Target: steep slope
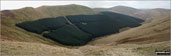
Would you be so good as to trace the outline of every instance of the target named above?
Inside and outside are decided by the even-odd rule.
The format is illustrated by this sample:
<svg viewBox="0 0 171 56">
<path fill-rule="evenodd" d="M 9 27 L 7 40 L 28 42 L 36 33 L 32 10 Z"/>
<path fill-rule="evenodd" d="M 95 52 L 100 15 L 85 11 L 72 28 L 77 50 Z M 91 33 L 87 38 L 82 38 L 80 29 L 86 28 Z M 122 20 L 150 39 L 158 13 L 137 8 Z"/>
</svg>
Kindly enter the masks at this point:
<svg viewBox="0 0 171 56">
<path fill-rule="evenodd" d="M 16 23 L 19 23 L 25 21 L 35 20 L 43 18 L 52 17 L 56 16 L 55 17 L 63 15 L 70 15 L 85 14 L 96 14 L 99 12 L 96 12 L 90 8 L 84 6 L 78 5 L 66 5 L 62 6 L 43 6 L 38 8 L 34 8 L 28 7 L 16 10 L 7 10 L 1 11 L 1 30 L 2 28 L 1 32 L 2 38 L 6 40 L 13 39 L 17 40 L 18 41 L 34 42 L 37 42 L 49 44 L 51 43 L 52 44 L 57 44 L 53 41 L 43 37 L 40 35 L 33 33 L 28 32 L 22 29 L 15 26 Z M 65 14 L 62 14 L 63 13 Z"/>
<path fill-rule="evenodd" d="M 166 41 L 170 41 L 170 18 L 168 15 L 166 16 L 161 19 L 154 20 L 151 22 L 143 25 L 139 27 L 133 28 L 129 30 L 122 32 L 121 33 L 108 36 L 107 36 L 103 38 L 98 39 L 90 43 L 91 44 L 105 44 L 112 43 L 119 44 L 128 43 L 143 44 L 152 43 Z"/>
</svg>

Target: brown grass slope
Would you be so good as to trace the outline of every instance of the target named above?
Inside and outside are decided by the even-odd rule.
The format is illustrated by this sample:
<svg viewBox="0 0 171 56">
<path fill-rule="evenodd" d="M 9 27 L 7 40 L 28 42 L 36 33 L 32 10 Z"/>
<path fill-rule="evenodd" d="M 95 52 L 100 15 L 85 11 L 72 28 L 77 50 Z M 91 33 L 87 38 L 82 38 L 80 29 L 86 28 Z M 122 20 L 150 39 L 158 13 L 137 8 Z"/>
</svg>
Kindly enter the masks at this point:
<svg viewBox="0 0 171 56">
<path fill-rule="evenodd" d="M 95 14 L 99 12 L 96 12 L 90 8 L 84 6 L 78 5 L 71 4 L 73 5 L 69 5 L 53 6 L 43 6 L 38 8 L 34 8 L 28 7 L 16 10 L 7 10 L 1 11 L 1 35 L 3 40 L 15 40 L 19 41 L 32 42 L 37 42 L 49 44 L 56 44 L 55 42 L 43 37 L 40 35 L 33 33 L 32 33 L 25 31 L 22 29 L 15 26 L 16 23 L 19 23 L 24 21 L 35 20 L 42 18 L 53 17 L 61 16 L 65 15 L 69 15 L 84 14 Z"/>
<path fill-rule="evenodd" d="M 164 15 L 166 16 L 161 17 L 162 19 L 153 20 L 152 22 L 145 24 L 142 25 L 142 26 L 130 29 L 131 30 L 124 31 L 118 34 L 114 34 L 109 36 L 103 37 L 94 41 L 90 42 L 90 44 L 107 44 L 112 43 L 112 42 L 117 44 L 130 43 L 143 44 L 152 43 L 166 41 L 170 41 L 170 19 L 169 15 Z"/>
<path fill-rule="evenodd" d="M 13 41 L 1 41 L 1 46 L 2 44 L 1 49 L 2 47 L 0 55 L 5 56 L 22 56 L 26 55 L 31 56 L 152 56 L 156 55 L 154 53 L 155 49 L 160 50 L 168 50 L 170 45 L 171 44 L 167 44 L 171 41 L 166 41 L 154 43 L 141 45 L 133 44 L 122 44 L 115 46 L 117 45 L 112 45 L 112 43 L 110 43 L 110 45 L 105 44 L 101 45 L 88 45 L 72 48 L 67 48 L 56 45 L 57 46 L 53 46 L 40 43 L 21 42 Z"/>
<path fill-rule="evenodd" d="M 12 41 L 2 41 L 1 44 L 2 45 L 1 48 L 2 48 L 1 51 L 1 55 L 4 56 L 6 55 L 11 56 L 21 56 L 25 55 L 34 56 L 78 56 L 83 54 L 77 49 L 71 49 L 63 47 L 57 46 L 53 46 L 40 43 L 34 43 L 26 42 L 22 42 L 14 41 L 16 42 Z"/>
</svg>

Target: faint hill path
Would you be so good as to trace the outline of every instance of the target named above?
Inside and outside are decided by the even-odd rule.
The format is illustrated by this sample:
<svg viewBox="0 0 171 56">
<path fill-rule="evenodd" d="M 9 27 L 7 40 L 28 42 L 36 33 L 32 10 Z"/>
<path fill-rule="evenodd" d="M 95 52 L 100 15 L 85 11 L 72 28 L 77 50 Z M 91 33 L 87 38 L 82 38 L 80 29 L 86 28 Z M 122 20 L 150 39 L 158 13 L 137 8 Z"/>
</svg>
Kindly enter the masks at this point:
<svg viewBox="0 0 171 56">
<path fill-rule="evenodd" d="M 65 16 L 64 15 L 65 20 L 71 25 L 72 25 L 76 28 L 80 30 L 82 29 L 79 28 L 74 24 Z"/>
<path fill-rule="evenodd" d="M 81 31 L 83 30 L 80 29 L 74 24 L 65 16 L 63 16 L 67 22 L 71 25 L 72 25 L 77 29 Z M 44 31 L 44 32 L 43 31 L 41 35 L 45 34 L 45 33 L 49 33 L 49 31 Z"/>
</svg>

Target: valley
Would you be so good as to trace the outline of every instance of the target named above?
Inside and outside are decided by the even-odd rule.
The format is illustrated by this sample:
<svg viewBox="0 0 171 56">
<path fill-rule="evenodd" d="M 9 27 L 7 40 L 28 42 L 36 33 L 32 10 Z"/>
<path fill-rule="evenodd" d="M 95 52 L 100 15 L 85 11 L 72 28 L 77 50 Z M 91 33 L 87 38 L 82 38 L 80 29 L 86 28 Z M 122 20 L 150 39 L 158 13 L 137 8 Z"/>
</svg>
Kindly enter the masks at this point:
<svg viewBox="0 0 171 56">
<path fill-rule="evenodd" d="M 103 9 L 98 10 L 93 8 L 86 7 L 86 6 L 72 4 L 70 5 L 48 6 L 43 6 L 36 8 L 28 7 L 20 9 L 14 10 L 5 10 L 1 11 L 1 46 L 1 52 L 0 54 L 4 56 L 30 55 L 35 56 L 68 56 L 155 56 L 154 51 L 157 50 L 170 50 L 170 14 L 170 10 L 160 9 L 152 9 L 145 11 L 133 8 L 123 6 L 113 7 L 112 11 L 106 8 L 105 10 Z M 118 10 L 122 10 L 123 8 L 127 8 L 126 9 L 122 11 L 118 11 Z M 124 29 L 123 32 L 119 30 Z"/>
</svg>

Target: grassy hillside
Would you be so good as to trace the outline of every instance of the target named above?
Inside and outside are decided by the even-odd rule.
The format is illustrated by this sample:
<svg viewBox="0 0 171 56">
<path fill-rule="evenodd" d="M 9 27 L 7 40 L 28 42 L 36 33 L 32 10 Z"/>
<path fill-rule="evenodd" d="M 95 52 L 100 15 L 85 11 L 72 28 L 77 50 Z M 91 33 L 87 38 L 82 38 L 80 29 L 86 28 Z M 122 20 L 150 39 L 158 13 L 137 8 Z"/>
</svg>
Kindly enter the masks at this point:
<svg viewBox="0 0 171 56">
<path fill-rule="evenodd" d="M 1 41 L 1 46 L 2 44 L 1 49 L 2 47 L 1 51 L 1 55 L 3 56 L 7 55 L 8 56 L 14 56 L 12 55 L 17 56 L 29 55 L 34 56 L 41 56 L 39 55 L 44 56 L 50 56 L 48 55 L 53 56 L 68 56 L 66 55 L 74 56 L 78 56 L 82 54 L 79 50 L 75 49 L 71 49 L 63 47 L 57 46 L 53 46 L 40 43 L 36 43 L 24 42 L 18 42 L 14 41 L 16 42 L 6 41 Z"/>
<path fill-rule="evenodd" d="M 43 11 L 42 12 L 42 13 L 50 16 L 51 17 L 61 16 L 72 15 L 86 14 L 95 14 L 99 13 L 95 11 L 90 8 L 80 5 L 70 4 L 72 5 L 55 6 L 43 6 L 36 9 L 37 10 Z"/>
<path fill-rule="evenodd" d="M 41 56 L 39 55 L 44 56 L 152 56 L 156 55 L 154 53 L 155 49 L 162 50 L 168 50 L 170 46 L 171 45 L 167 44 L 171 42 L 167 41 L 155 43 L 141 45 L 135 44 L 123 44 L 119 45 L 115 46 L 117 45 L 112 45 L 112 42 L 110 45 L 106 44 L 102 45 L 87 45 L 74 48 L 67 48 L 59 46 L 52 46 L 40 43 L 21 42 L 11 41 L 13 42 L 9 41 L 1 41 L 1 46 L 2 44 L 1 49 L 2 47 L 1 51 L 1 55 L 4 56 L 6 55 L 11 56 L 16 56 L 14 55 L 19 56 L 27 55 L 36 56 Z"/>
<path fill-rule="evenodd" d="M 33 20 L 42 18 L 55 17 L 60 16 L 71 15 L 86 14 L 96 14 L 99 12 L 96 12 L 90 8 L 84 6 L 78 5 L 76 5 L 72 4 L 74 5 L 70 5 L 56 6 L 43 6 L 36 8 L 34 8 L 28 7 L 16 10 L 8 10 L 0 11 L 3 13 L 1 13 L 3 20 L 2 19 L 2 24 L 8 24 L 6 25 L 10 24 L 13 24 L 24 21 Z M 5 21 L 8 20 L 10 21 Z"/>
</svg>

